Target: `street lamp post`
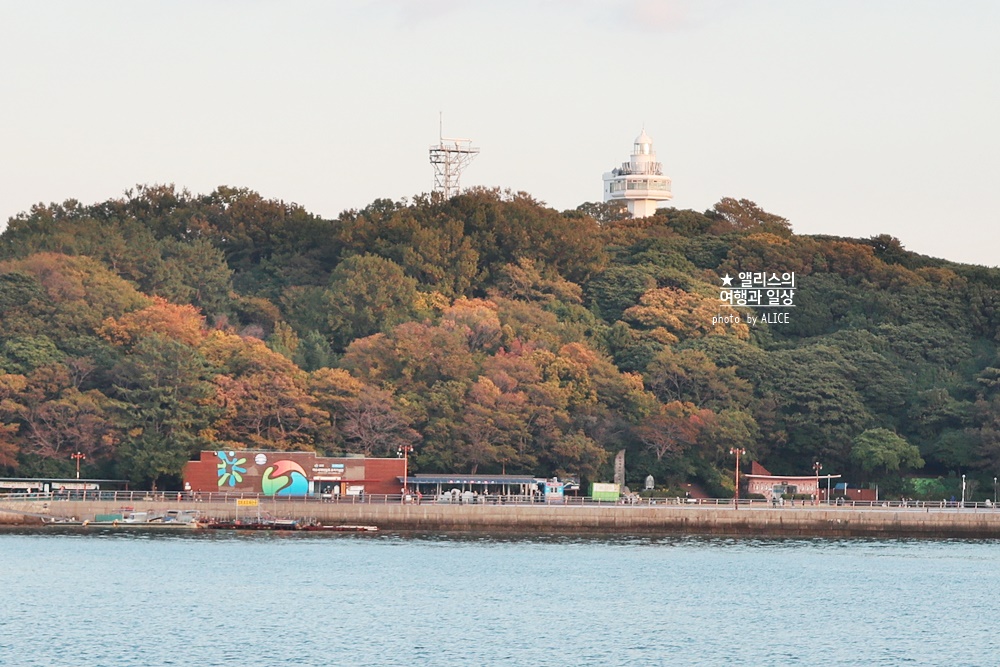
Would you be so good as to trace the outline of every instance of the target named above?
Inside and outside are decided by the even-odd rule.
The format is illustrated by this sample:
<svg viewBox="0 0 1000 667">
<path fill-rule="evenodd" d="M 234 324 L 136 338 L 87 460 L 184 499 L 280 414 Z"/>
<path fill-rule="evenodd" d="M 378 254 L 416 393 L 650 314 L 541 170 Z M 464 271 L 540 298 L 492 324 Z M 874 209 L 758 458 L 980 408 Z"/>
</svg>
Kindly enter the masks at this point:
<svg viewBox="0 0 1000 667">
<path fill-rule="evenodd" d="M 998 478 L 994 476 L 994 507 L 996 506 L 997 502 L 997 490 Z"/>
<path fill-rule="evenodd" d="M 404 459 L 404 471 L 403 496 L 400 502 L 404 502 L 408 493 L 408 455 L 413 449 L 413 445 L 401 445 L 398 449 L 396 453 Z"/>
<path fill-rule="evenodd" d="M 740 485 L 740 481 L 739 477 L 740 473 L 740 456 L 746 453 L 746 450 L 741 448 L 730 448 L 730 454 L 736 456 L 735 471 L 734 507 L 734 509 L 738 510 L 739 493 Z"/>
<path fill-rule="evenodd" d="M 823 468 L 822 464 L 818 462 L 814 462 L 813 466 L 816 478 L 816 485 L 815 500 L 814 505 L 817 505 L 819 501 L 820 490 L 819 483 L 819 471 Z"/>
<path fill-rule="evenodd" d="M 76 479 L 80 479 L 80 460 L 87 458 L 82 452 L 78 451 L 70 456 L 75 459 L 76 463 Z"/>
</svg>

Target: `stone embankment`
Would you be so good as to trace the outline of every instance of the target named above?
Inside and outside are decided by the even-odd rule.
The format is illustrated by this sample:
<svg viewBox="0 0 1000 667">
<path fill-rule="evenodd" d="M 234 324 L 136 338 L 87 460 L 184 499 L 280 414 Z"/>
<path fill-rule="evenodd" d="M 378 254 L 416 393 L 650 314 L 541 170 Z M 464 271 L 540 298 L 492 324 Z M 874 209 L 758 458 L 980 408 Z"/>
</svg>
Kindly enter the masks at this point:
<svg viewBox="0 0 1000 667">
<path fill-rule="evenodd" d="M 309 518 L 325 524 L 373 524 L 384 530 L 419 531 L 469 531 L 570 534 L 575 533 L 595 533 L 788 537 L 917 537 L 940 538 L 1000 538 L 1000 510 L 977 508 L 862 508 L 814 507 L 780 508 L 760 507 L 735 510 L 731 506 L 599 505 L 548 506 L 542 505 L 490 505 L 331 503 L 263 500 L 260 509 L 280 518 Z M 98 515 L 122 510 L 121 503 L 94 501 L 0 501 L 0 523 L 40 523 L 41 517 L 91 519 Z M 161 514 L 171 509 L 199 510 L 202 516 L 218 518 L 255 517 L 256 508 L 236 507 L 234 503 L 216 503 L 181 501 L 137 501 L 131 509 Z"/>
</svg>

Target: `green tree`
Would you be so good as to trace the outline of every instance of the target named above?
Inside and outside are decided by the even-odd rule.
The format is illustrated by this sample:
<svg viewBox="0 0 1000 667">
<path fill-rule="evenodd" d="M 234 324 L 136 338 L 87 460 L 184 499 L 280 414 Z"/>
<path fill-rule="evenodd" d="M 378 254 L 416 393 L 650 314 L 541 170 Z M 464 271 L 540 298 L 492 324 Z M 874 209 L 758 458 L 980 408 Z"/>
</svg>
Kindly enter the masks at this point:
<svg viewBox="0 0 1000 667">
<path fill-rule="evenodd" d="M 301 338 L 292 358 L 298 366 L 309 372 L 332 366 L 334 359 L 334 355 L 330 343 L 322 334 L 315 330 L 310 330 Z"/>
<path fill-rule="evenodd" d="M 211 371 L 203 356 L 196 350 L 174 339 L 153 333 L 142 338 L 113 371 L 115 396 L 123 405 L 118 420 L 125 432 L 118 449 L 118 460 L 123 474 L 136 483 L 151 483 L 154 487 L 166 478 L 178 478 L 185 461 L 210 444 L 203 432 L 212 422 L 214 410 L 209 400 L 214 393 L 210 383 Z"/>
<path fill-rule="evenodd" d="M 142 295 L 130 284 L 96 261 L 87 257 L 72 257 L 51 253 L 39 253 L 23 259 L 0 262 L 0 275 L 11 272 L 32 275 L 45 291 L 50 307 L 39 313 L 43 318 L 45 332 L 59 331 L 61 336 L 92 335 L 94 330 L 105 318 L 118 316 L 147 304 L 149 299 Z M 21 282 L 21 288 L 27 288 L 25 284 Z M 41 306 L 49 305 L 36 302 Z"/>
<path fill-rule="evenodd" d="M 905 439 L 894 432 L 884 428 L 867 429 L 854 439 L 850 457 L 863 471 L 878 478 L 885 478 L 908 469 L 920 469 L 924 462 L 917 447 L 909 443 Z"/>
<path fill-rule="evenodd" d="M 552 457 L 555 462 L 554 472 L 558 476 L 594 479 L 610 458 L 610 453 L 591 438 L 581 431 L 568 433 L 556 441 L 552 448 Z"/>
<path fill-rule="evenodd" d="M 665 402 L 676 401 L 690 402 L 697 406 L 714 410 L 735 405 L 747 405 L 751 395 L 750 384 L 737 376 L 735 367 L 718 368 L 703 351 L 690 349 L 676 350 L 667 347 L 653 359 L 646 372 L 647 384 L 660 400 Z"/>
<path fill-rule="evenodd" d="M 610 202 L 587 202 L 578 206 L 576 212 L 590 217 L 599 223 L 603 224 L 631 219 L 626 205 L 620 201 L 614 201 Z"/>
<path fill-rule="evenodd" d="M 807 470 L 817 456 L 832 465 L 847 464 L 851 441 L 874 421 L 850 377 L 861 371 L 850 365 L 836 349 L 825 345 L 815 345 L 768 355 L 769 369 L 766 373 L 766 385 L 762 393 L 773 402 L 773 414 L 754 414 L 759 424 L 768 430 L 783 432 L 788 438 L 775 453 L 779 460 L 772 470 Z M 759 407 L 767 404 L 762 400 Z"/>
<path fill-rule="evenodd" d="M 641 296 L 657 286 L 656 280 L 647 267 L 623 266 L 612 266 L 589 282 L 587 290 L 592 304 L 598 314 L 609 322 L 620 320 L 624 312 L 638 303 Z"/>
<path fill-rule="evenodd" d="M 736 199 L 727 197 L 721 200 L 713 207 L 712 212 L 728 222 L 736 230 L 750 230 L 761 229 L 766 232 L 785 234 L 790 233 L 790 225 L 787 219 L 777 215 L 769 213 L 760 208 L 755 202 L 745 199 Z"/>
<path fill-rule="evenodd" d="M 541 262 L 522 257 L 515 263 L 506 264 L 498 270 L 496 292 L 507 298 L 534 301 L 550 304 L 556 301 L 578 304 L 582 302 L 582 290 L 578 285 L 562 278 L 558 274 L 546 277 L 545 273 L 549 273 Z"/>
<path fill-rule="evenodd" d="M 331 276 L 325 295 L 328 311 L 328 323 L 334 345 L 343 349 L 353 340 L 385 330 L 415 317 L 417 301 L 417 281 L 407 277 L 400 266 L 393 262 L 374 255 L 363 255 L 348 258 L 338 265 Z"/>
<path fill-rule="evenodd" d="M 5 341 L 0 347 L 0 371 L 25 374 L 41 366 L 61 361 L 65 356 L 48 336 L 40 335 L 36 336 L 23 336 Z"/>
<path fill-rule="evenodd" d="M 299 338 L 293 329 L 285 322 L 277 322 L 271 334 L 266 341 L 268 347 L 273 351 L 290 359 L 294 359 L 300 343 Z"/>
<path fill-rule="evenodd" d="M 752 414 L 746 411 L 737 409 L 725 409 L 707 418 L 698 438 L 698 453 L 708 464 L 720 467 L 728 463 L 729 450 L 735 447 L 745 450 L 751 459 L 757 458 L 759 453 L 758 443 L 760 438 L 760 431 L 757 423 Z"/>
<path fill-rule="evenodd" d="M 226 262 L 223 253 L 206 239 L 200 239 L 184 242 L 167 239 L 160 242 L 164 259 L 156 268 L 149 281 L 148 292 L 165 298 L 175 303 L 195 305 L 206 313 L 216 317 L 231 313 L 232 271 Z"/>
<path fill-rule="evenodd" d="M 25 271 L 10 270 L 5 272 L 0 272 L 0 337 L 11 338 L 43 334 L 49 327 L 51 317 L 54 311 L 54 306 L 37 277 Z"/>
</svg>

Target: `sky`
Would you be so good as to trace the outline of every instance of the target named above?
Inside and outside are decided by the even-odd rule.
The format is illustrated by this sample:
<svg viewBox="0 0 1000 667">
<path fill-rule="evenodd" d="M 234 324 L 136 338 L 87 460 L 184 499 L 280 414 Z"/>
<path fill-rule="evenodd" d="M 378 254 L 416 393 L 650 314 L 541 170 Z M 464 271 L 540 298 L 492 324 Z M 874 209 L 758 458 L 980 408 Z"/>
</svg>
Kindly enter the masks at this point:
<svg viewBox="0 0 1000 667">
<path fill-rule="evenodd" d="M 427 157 L 443 119 L 444 136 L 471 138 L 482 153 L 463 171 L 461 187 L 484 186 L 522 191 L 560 211 L 602 198 L 602 174 L 628 159 L 635 138 L 644 127 L 673 185 L 675 207 L 706 210 L 723 197 L 746 198 L 790 220 L 796 233 L 862 237 L 891 233 L 909 250 L 959 262 L 1000 265 L 1000 35 L 1000 4 L 991 0 L 367 0 L 92 0 L 0 1 L 0 223 L 36 204 L 76 199 L 87 204 L 118 197 L 136 184 L 168 183 L 202 194 L 222 185 L 245 187 L 329 218 L 382 197 L 399 200 L 432 190 L 434 173 Z"/>
</svg>

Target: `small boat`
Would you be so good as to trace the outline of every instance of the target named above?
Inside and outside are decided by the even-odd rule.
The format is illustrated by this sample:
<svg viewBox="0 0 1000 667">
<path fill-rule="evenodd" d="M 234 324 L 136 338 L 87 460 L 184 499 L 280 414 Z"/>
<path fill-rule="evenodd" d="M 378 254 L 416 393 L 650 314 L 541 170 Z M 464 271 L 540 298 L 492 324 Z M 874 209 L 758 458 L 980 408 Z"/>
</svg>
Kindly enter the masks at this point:
<svg viewBox="0 0 1000 667">
<path fill-rule="evenodd" d="M 303 526 L 301 530 L 308 531 L 323 531 L 346 532 L 377 532 L 379 527 L 371 525 L 331 525 L 314 524 Z"/>
<path fill-rule="evenodd" d="M 201 523 L 200 527 L 209 529 L 224 530 L 298 530 L 301 528 L 298 521 L 293 519 L 277 519 L 275 520 L 253 520 L 249 521 L 237 520 L 212 520 Z"/>
<path fill-rule="evenodd" d="M 55 518 L 49 520 L 43 520 L 42 525 L 46 527 L 57 528 L 106 528 L 126 530 L 141 529 L 170 530 L 181 529 L 188 530 L 197 527 L 196 522 L 174 522 L 158 520 L 145 521 L 93 520 L 82 520 Z"/>
</svg>

